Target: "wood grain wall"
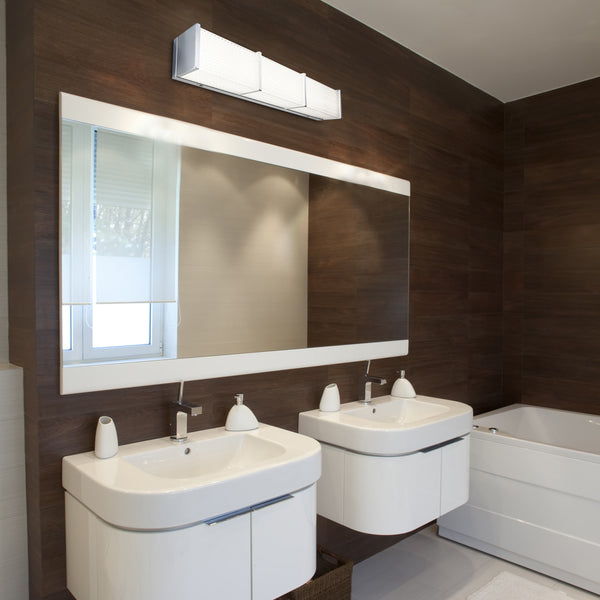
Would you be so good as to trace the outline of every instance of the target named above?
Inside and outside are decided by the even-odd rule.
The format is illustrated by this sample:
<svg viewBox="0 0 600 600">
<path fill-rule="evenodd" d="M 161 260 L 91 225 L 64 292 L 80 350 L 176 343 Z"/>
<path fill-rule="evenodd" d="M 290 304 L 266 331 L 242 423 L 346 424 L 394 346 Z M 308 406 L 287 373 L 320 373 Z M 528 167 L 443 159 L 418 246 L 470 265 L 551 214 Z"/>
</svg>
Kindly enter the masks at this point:
<svg viewBox="0 0 600 600">
<path fill-rule="evenodd" d="M 408 310 L 409 198 L 389 192 L 311 175 L 310 180 L 310 205 L 308 219 L 308 346 L 312 347 L 408 339 Z"/>
<path fill-rule="evenodd" d="M 505 149 L 506 155 L 505 228 L 505 350 L 504 385 L 506 399 L 600 415 L 600 77 L 589 81 L 506 105 Z"/>
<path fill-rule="evenodd" d="M 61 456 L 91 449 L 97 416 L 108 413 L 116 420 L 121 444 L 168 434 L 168 403 L 176 399 L 176 384 L 60 397 L 59 390 L 58 234 L 58 92 L 63 91 L 195 123 L 410 179 L 412 185 L 410 259 L 410 356 L 374 362 L 372 372 L 387 377 L 391 385 L 397 369 L 404 368 L 420 393 L 467 401 L 478 411 L 500 406 L 502 353 L 502 153 L 503 105 L 455 77 L 316 0 L 11 0 L 7 0 L 10 361 L 24 367 L 31 600 L 71 598 L 65 587 L 64 510 L 61 482 Z M 195 22 L 342 91 L 344 119 L 318 123 L 170 80 L 172 39 Z M 359 397 L 363 364 L 350 364 L 187 383 L 186 400 L 203 404 L 204 413 L 191 428 L 222 426 L 234 393 L 242 392 L 261 421 L 295 430 L 298 412 L 316 407 L 324 385 L 337 381 L 345 401 Z M 398 539 L 361 535 L 319 519 L 319 539 L 333 549 L 360 560 Z"/>
</svg>

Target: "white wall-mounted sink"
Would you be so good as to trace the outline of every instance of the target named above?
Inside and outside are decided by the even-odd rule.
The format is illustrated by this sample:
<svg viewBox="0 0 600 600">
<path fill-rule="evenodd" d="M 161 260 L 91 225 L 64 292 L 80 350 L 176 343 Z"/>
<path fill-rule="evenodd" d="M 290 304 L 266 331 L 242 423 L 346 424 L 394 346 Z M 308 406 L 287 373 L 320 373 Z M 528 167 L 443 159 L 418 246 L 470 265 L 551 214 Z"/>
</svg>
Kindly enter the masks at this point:
<svg viewBox="0 0 600 600">
<path fill-rule="evenodd" d="M 176 444 L 167 437 L 122 446 L 114 457 L 99 461 L 92 452 L 63 457 L 63 486 L 65 490 L 105 521 L 115 526 L 141 530 L 155 530 L 182 527 L 266 501 L 313 484 L 319 478 L 321 465 L 320 446 L 314 439 L 261 423 L 257 429 L 245 432 L 231 432 L 218 428 L 189 433 L 187 442 Z"/>
<path fill-rule="evenodd" d="M 342 404 L 338 412 L 323 412 L 316 410 L 300 413 L 299 418 L 299 431 L 320 441 L 357 452 L 373 455 L 394 456 L 411 453 L 469 433 L 471 429 L 473 412 L 470 406 L 456 401 L 420 396 L 413 398 L 398 398 L 390 396 L 375 397 L 368 406 L 358 401 Z"/>
<path fill-rule="evenodd" d="M 316 564 L 316 482 L 321 472 L 321 447 L 314 439 L 272 426 L 261 424 L 252 431 L 234 432 L 219 428 L 190 433 L 185 442 L 177 443 L 164 438 L 121 446 L 114 458 L 98 459 L 93 452 L 63 457 L 63 484 L 65 492 L 67 587 L 77 600 L 101 600 L 119 598 L 130 600 L 162 600 L 170 596 L 185 600 L 201 598 L 234 598 L 238 600 L 272 600 L 303 584 L 313 575 Z"/>
<path fill-rule="evenodd" d="M 337 412 L 308 411 L 299 414 L 299 431 L 322 442 L 323 474 L 317 485 L 317 513 L 350 528 L 370 534 L 390 535 L 411 531 L 431 521 L 466 501 L 468 493 L 469 453 L 469 435 L 472 425 L 472 409 L 469 405 L 449 400 L 420 396 L 409 398 L 385 396 L 373 399 L 368 405 L 358 402 L 343 403 Z"/>
</svg>

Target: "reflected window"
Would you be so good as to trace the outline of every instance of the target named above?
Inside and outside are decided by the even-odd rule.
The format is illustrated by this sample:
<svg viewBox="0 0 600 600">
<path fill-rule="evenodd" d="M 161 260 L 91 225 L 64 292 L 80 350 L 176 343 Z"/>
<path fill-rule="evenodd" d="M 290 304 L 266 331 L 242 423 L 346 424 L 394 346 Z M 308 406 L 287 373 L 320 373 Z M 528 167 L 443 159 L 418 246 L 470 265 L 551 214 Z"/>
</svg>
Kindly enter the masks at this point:
<svg viewBox="0 0 600 600">
<path fill-rule="evenodd" d="M 61 135 L 62 211 L 63 230 L 62 245 L 62 335 L 63 361 L 68 364 L 134 358 L 170 357 L 176 335 L 178 196 L 179 190 L 179 149 L 172 145 L 76 122 L 63 122 Z"/>
</svg>

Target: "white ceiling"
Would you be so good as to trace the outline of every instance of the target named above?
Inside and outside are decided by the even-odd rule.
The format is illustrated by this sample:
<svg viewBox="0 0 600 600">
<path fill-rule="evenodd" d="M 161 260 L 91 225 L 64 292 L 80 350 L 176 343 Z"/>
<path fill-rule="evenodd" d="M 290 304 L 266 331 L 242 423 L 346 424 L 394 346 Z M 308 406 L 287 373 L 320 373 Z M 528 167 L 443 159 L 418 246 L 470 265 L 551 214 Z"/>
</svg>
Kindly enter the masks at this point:
<svg viewBox="0 0 600 600">
<path fill-rule="evenodd" d="M 600 76 L 600 0 L 323 0 L 328 4 L 349 15 L 502 101 L 507 102 Z"/>
</svg>

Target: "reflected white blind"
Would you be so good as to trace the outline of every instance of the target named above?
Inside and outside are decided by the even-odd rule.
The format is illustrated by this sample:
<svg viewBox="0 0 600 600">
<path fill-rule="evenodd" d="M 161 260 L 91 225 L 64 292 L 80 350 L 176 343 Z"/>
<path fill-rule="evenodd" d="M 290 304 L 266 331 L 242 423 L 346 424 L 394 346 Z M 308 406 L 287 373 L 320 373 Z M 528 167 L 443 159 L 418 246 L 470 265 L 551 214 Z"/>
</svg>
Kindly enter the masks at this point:
<svg viewBox="0 0 600 600">
<path fill-rule="evenodd" d="M 72 252 L 68 258 L 63 251 L 63 266 L 71 262 L 70 270 L 74 271 L 78 263 L 92 263 L 86 285 L 82 286 L 71 276 L 70 294 L 66 294 L 63 285 L 63 303 L 94 303 L 175 302 L 177 297 L 177 226 L 179 171 L 179 148 L 150 139 L 88 126 L 91 130 L 90 143 L 79 148 L 76 141 L 71 146 L 74 158 L 79 153 L 90 152 L 89 168 L 83 167 L 79 173 L 63 148 L 63 189 L 69 180 L 67 170 L 71 169 L 70 188 L 79 179 L 89 178 L 88 194 L 70 195 L 72 207 L 85 216 L 71 221 L 71 248 L 77 247 L 77 236 L 87 238 L 82 252 Z M 69 227 L 63 207 L 63 236 Z M 77 221 L 89 219 L 89 225 L 77 227 Z M 91 233 L 84 232 L 88 227 Z"/>
<path fill-rule="evenodd" d="M 71 203 L 72 161 L 73 132 L 72 125 L 63 123 L 61 130 L 61 206 L 62 222 L 61 243 L 63 259 L 63 263 L 66 256 L 70 263 L 71 230 L 72 232 Z M 63 264 L 63 295 L 69 280 L 70 269 L 64 270 L 67 265 Z"/>
<path fill-rule="evenodd" d="M 96 135 L 95 193 L 97 205 L 106 206 L 126 207 L 151 210 L 152 206 L 153 160 L 154 142 L 150 139 L 103 130 L 97 130 Z"/>
<path fill-rule="evenodd" d="M 92 154 L 92 128 L 88 125 L 63 121 L 61 128 L 61 246 L 62 250 L 61 273 L 61 292 L 63 304 L 91 303 L 92 277 L 92 257 L 91 248 L 92 230 L 91 211 Z"/>
</svg>

